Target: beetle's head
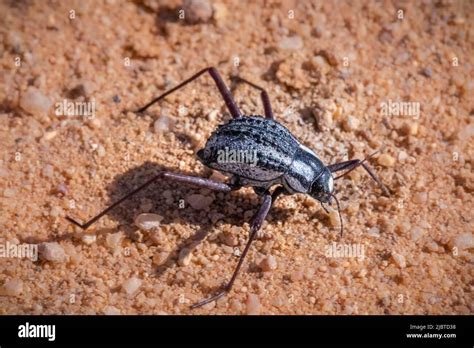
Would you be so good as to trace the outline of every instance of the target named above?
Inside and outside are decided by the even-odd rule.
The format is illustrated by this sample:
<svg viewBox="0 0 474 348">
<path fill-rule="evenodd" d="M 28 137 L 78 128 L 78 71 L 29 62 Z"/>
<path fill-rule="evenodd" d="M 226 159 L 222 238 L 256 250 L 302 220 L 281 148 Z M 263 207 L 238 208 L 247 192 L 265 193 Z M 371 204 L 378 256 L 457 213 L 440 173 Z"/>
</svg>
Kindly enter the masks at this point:
<svg viewBox="0 0 474 348">
<path fill-rule="evenodd" d="M 331 173 L 326 167 L 323 172 L 312 184 L 310 192 L 310 195 L 314 198 L 323 203 L 330 203 L 331 198 L 334 188 L 334 181 Z"/>
</svg>

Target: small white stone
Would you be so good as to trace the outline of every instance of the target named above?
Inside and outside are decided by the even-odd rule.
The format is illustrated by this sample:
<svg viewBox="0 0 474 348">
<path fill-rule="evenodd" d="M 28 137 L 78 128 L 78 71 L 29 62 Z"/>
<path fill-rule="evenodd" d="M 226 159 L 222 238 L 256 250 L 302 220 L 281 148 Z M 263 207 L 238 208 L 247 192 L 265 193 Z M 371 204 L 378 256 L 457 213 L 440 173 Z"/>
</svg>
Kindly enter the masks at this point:
<svg viewBox="0 0 474 348">
<path fill-rule="evenodd" d="M 379 164 L 386 167 L 392 167 L 395 163 L 395 158 L 394 158 L 388 154 L 383 154 L 379 156 L 377 160 L 378 164 Z"/>
<path fill-rule="evenodd" d="M 154 122 L 154 129 L 155 133 L 164 133 L 169 131 L 171 127 L 172 123 L 169 117 L 163 115 Z"/>
<path fill-rule="evenodd" d="M 122 232 L 116 232 L 118 233 L 114 233 L 107 235 L 106 240 L 106 245 L 112 249 L 115 249 L 120 246 L 121 243 L 124 236 Z"/>
<path fill-rule="evenodd" d="M 16 192 L 14 189 L 7 188 L 9 189 L 5 189 L 3 192 L 4 197 L 10 198 L 15 196 Z"/>
<path fill-rule="evenodd" d="M 380 232 L 379 228 L 375 227 L 373 227 L 368 230 L 368 235 L 372 237 L 379 238 L 380 236 Z"/>
<path fill-rule="evenodd" d="M 246 313 L 249 315 L 256 315 L 260 314 L 260 301 L 258 295 L 249 293 L 247 297 L 246 306 Z"/>
<path fill-rule="evenodd" d="M 286 37 L 282 38 L 279 42 L 279 48 L 287 50 L 298 50 L 302 49 L 304 45 L 303 41 L 300 36 L 295 35 L 294 36 Z"/>
<path fill-rule="evenodd" d="M 142 280 L 139 279 L 135 277 L 131 277 L 122 284 L 122 288 L 128 295 L 132 295 L 138 290 L 142 283 Z"/>
<path fill-rule="evenodd" d="M 408 160 L 408 154 L 404 151 L 400 151 L 398 156 L 398 160 L 401 162 L 404 162 L 407 158 Z"/>
<path fill-rule="evenodd" d="M 47 113 L 53 103 L 35 87 L 29 87 L 22 95 L 20 101 L 20 107 L 24 110 L 33 115 L 38 114 L 43 114 Z"/>
<path fill-rule="evenodd" d="M 39 250 L 43 259 L 54 262 L 62 262 L 66 261 L 68 257 L 65 252 L 63 248 L 59 243 L 55 242 L 47 242 L 40 244 Z"/>
<path fill-rule="evenodd" d="M 187 22 L 193 24 L 201 22 L 207 22 L 212 18 L 213 14 L 213 9 L 211 3 L 207 0 L 184 0 L 183 4 L 184 18 Z"/>
<path fill-rule="evenodd" d="M 3 286 L 2 293 L 7 296 L 10 296 L 15 297 L 20 295 L 23 291 L 23 283 L 21 280 L 17 279 L 12 279 L 7 281 L 6 281 L 4 285 Z"/>
<path fill-rule="evenodd" d="M 58 206 L 53 206 L 50 211 L 50 216 L 55 217 L 63 216 L 64 214 L 64 212 L 62 208 Z"/>
<path fill-rule="evenodd" d="M 469 233 L 464 233 L 459 235 L 458 235 L 451 239 L 449 243 L 449 244 L 452 248 L 456 247 L 461 253 L 462 251 L 474 248 L 474 238 L 473 234 Z"/>
<path fill-rule="evenodd" d="M 105 156 L 106 152 L 105 148 L 101 145 L 99 144 L 97 149 L 97 153 L 99 157 L 103 157 Z"/>
<path fill-rule="evenodd" d="M 412 240 L 416 241 L 424 234 L 424 230 L 423 229 L 419 227 L 416 227 L 411 230 L 411 236 Z"/>
<path fill-rule="evenodd" d="M 343 126 L 344 130 L 349 132 L 352 131 L 356 130 L 359 126 L 360 123 L 358 119 L 353 116 L 349 115 L 344 121 Z"/>
<path fill-rule="evenodd" d="M 57 131 L 49 131 L 51 132 L 46 132 L 43 137 L 46 141 L 52 140 L 58 133 Z"/>
<path fill-rule="evenodd" d="M 142 213 L 137 216 L 134 221 L 135 225 L 141 229 L 147 231 L 159 227 L 163 217 L 157 214 L 149 213 Z"/>
<path fill-rule="evenodd" d="M 120 315 L 121 313 L 121 311 L 115 307 L 113 306 L 108 306 L 104 308 L 103 313 L 106 315 Z"/>
<path fill-rule="evenodd" d="M 49 164 L 48 164 L 43 167 L 43 176 L 51 178 L 53 176 L 54 170 L 53 166 Z"/>
<path fill-rule="evenodd" d="M 92 234 L 86 234 L 82 236 L 82 240 L 85 244 L 89 245 L 93 244 L 96 240 L 97 239 L 96 235 Z"/>
<path fill-rule="evenodd" d="M 215 110 L 211 111 L 208 115 L 208 121 L 213 122 L 215 122 L 217 119 L 219 112 L 218 110 Z"/>
<path fill-rule="evenodd" d="M 392 252 L 392 256 L 391 254 L 393 260 L 398 267 L 403 269 L 404 267 L 405 269 L 406 265 L 405 257 L 401 254 L 394 252 Z"/>
</svg>

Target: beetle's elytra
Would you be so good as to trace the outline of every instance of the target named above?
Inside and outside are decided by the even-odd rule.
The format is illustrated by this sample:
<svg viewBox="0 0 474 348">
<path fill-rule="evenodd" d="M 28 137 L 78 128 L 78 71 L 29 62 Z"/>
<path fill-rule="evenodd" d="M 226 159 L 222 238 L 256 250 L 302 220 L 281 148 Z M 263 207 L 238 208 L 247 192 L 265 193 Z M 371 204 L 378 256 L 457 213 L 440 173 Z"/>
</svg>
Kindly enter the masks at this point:
<svg viewBox="0 0 474 348">
<path fill-rule="evenodd" d="M 264 89 L 246 80 L 236 77 L 236 81 L 246 83 L 260 91 L 266 117 L 242 115 L 225 83 L 215 68 L 211 67 L 202 70 L 183 82 L 154 99 L 136 112 L 142 112 L 171 93 L 183 87 L 206 72 L 212 77 L 232 117 L 228 123 L 220 126 L 212 133 L 204 148 L 198 151 L 197 156 L 204 165 L 221 172 L 231 178 L 229 183 L 223 183 L 203 178 L 170 172 L 160 172 L 154 177 L 107 208 L 86 223 L 82 224 L 67 216 L 69 221 L 83 229 L 87 228 L 116 206 L 159 179 L 165 179 L 218 191 L 228 192 L 246 186 L 253 187 L 256 193 L 263 196 L 263 201 L 251 224 L 249 238 L 231 278 L 216 295 L 195 304 L 190 308 L 196 308 L 218 299 L 230 291 L 235 281 L 250 246 L 267 215 L 274 201 L 282 194 L 306 193 L 322 203 L 330 203 L 333 197 L 337 205 L 341 224 L 341 234 L 343 229 L 338 200 L 334 194 L 334 181 L 361 165 L 381 187 L 386 195 L 390 193 L 365 162 L 370 156 L 363 160 L 354 159 L 325 166 L 313 151 L 303 145 L 292 135 L 288 129 L 274 119 L 268 95 Z M 332 173 L 346 170 L 334 179 Z M 271 187 L 277 185 L 276 189 L 270 192 Z"/>
</svg>

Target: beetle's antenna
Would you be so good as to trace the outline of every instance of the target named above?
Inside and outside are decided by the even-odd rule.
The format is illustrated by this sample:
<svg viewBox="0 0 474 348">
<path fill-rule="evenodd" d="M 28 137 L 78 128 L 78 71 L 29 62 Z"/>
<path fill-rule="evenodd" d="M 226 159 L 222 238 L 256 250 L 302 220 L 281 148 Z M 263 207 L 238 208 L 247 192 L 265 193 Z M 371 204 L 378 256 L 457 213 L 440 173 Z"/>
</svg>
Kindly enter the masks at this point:
<svg viewBox="0 0 474 348">
<path fill-rule="evenodd" d="M 339 218 L 340 220 L 341 230 L 340 234 L 342 238 L 343 232 L 343 221 L 342 216 L 340 210 L 340 206 L 339 202 L 337 198 L 334 194 L 330 194 L 335 200 L 337 206 Z"/>
<path fill-rule="evenodd" d="M 320 202 L 320 203 L 322 207 L 325 211 L 328 215 L 329 213 L 329 212 L 327 208 L 326 208 L 322 202 Z"/>
</svg>

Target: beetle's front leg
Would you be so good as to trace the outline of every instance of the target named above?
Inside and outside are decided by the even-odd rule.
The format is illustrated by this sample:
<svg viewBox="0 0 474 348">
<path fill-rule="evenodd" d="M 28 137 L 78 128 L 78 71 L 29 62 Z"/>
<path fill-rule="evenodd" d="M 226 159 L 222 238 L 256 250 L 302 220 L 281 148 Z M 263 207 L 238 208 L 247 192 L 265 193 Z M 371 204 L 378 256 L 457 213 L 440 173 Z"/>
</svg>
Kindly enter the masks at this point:
<svg viewBox="0 0 474 348">
<path fill-rule="evenodd" d="M 366 171 L 372 178 L 380 186 L 384 193 L 388 196 L 390 195 L 390 191 L 388 189 L 381 181 L 369 166 L 364 162 L 368 159 L 379 152 L 377 151 L 372 154 L 363 160 L 355 159 L 341 162 L 329 165 L 327 167 L 332 173 L 344 170 L 348 170 L 346 172 L 334 178 L 336 180 L 346 175 L 353 170 L 360 166 L 362 166 Z"/>
</svg>

